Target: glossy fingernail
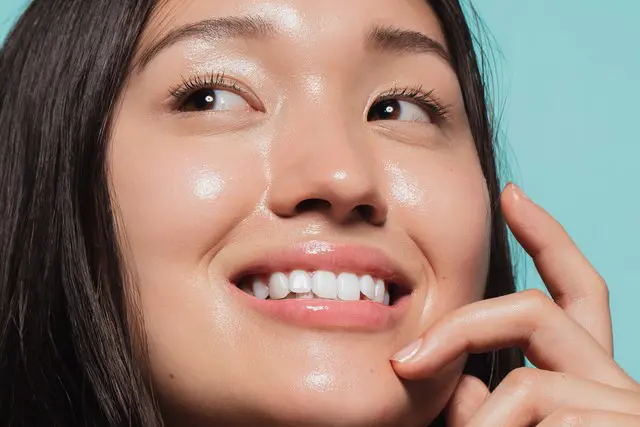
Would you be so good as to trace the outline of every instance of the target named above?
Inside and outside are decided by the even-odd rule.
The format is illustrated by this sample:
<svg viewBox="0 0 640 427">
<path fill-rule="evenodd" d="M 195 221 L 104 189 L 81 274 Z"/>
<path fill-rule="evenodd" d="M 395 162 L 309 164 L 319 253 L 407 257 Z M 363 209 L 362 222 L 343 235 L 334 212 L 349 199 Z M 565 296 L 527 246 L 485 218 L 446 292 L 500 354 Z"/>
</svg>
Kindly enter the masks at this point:
<svg viewBox="0 0 640 427">
<path fill-rule="evenodd" d="M 420 338 L 407 346 L 390 358 L 394 361 L 401 363 L 405 363 L 411 360 L 418 352 L 421 348 L 424 340 Z"/>
<path fill-rule="evenodd" d="M 520 199 L 528 201 L 532 201 L 520 187 L 513 183 L 511 183 L 512 190 L 514 195 L 516 199 Z"/>
</svg>

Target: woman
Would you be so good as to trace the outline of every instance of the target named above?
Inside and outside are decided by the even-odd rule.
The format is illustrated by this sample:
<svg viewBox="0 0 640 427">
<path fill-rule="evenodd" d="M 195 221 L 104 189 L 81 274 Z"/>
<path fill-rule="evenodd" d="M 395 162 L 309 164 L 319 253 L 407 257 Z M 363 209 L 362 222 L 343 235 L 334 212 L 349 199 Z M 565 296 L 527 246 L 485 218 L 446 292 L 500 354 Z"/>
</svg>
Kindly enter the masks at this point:
<svg viewBox="0 0 640 427">
<path fill-rule="evenodd" d="M 485 426 L 636 425 L 640 424 L 640 386 L 614 363 L 606 285 L 556 222 L 512 184 L 500 196 L 487 103 L 468 26 L 457 0 L 254 1 L 34 0 L 7 40 L 0 56 L 0 172 L 2 176 L 0 243 L 0 411 L 7 426 L 134 426 L 283 425 L 371 426 L 472 425 Z M 505 222 L 533 258 L 555 301 L 536 291 L 515 293 Z M 538 369 L 523 368 L 523 353 L 520 347 Z"/>
</svg>

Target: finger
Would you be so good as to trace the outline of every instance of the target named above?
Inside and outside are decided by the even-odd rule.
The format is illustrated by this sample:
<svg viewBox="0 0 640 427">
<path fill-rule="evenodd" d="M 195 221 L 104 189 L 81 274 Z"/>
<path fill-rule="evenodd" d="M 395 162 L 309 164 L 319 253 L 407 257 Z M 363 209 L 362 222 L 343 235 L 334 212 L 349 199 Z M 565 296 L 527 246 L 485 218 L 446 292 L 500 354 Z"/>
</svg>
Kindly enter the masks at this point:
<svg viewBox="0 0 640 427">
<path fill-rule="evenodd" d="M 502 208 L 506 221 L 515 237 L 532 258 L 553 299 L 574 319 L 586 329 L 603 347 L 611 356 L 613 352 L 613 342 L 608 289 L 606 283 L 581 252 L 560 224 L 543 209 L 528 199 L 516 185 L 510 184 L 503 193 L 501 199 Z"/>
<path fill-rule="evenodd" d="M 591 335 L 572 319 L 541 291 L 533 289 L 488 300 L 479 301 L 462 307 L 446 315 L 435 323 L 414 345 L 415 350 L 404 357 L 402 351 L 393 358 L 393 366 L 398 375 L 409 380 L 426 378 L 466 353 L 482 353 L 508 347 L 520 347 L 531 362 L 541 369 L 564 372 L 614 386 L 636 389 L 640 386 L 620 368 Z"/>
<path fill-rule="evenodd" d="M 489 390 L 483 382 L 477 378 L 467 375 L 463 375 L 460 380 L 453 394 L 448 403 L 446 420 L 449 427 L 464 427 L 480 407 L 490 394 Z"/>
<path fill-rule="evenodd" d="M 530 368 L 520 368 L 511 372 L 492 393 L 467 424 L 470 427 L 485 427 L 501 425 L 519 427 L 527 427 L 541 422 L 555 412 L 563 408 L 571 408 L 579 410 L 597 410 L 640 415 L 640 397 L 638 393 L 559 373 Z"/>
<path fill-rule="evenodd" d="M 636 427 L 640 426 L 640 416 L 607 411 L 564 409 L 555 412 L 538 425 L 538 427 L 631 427 Z"/>
</svg>

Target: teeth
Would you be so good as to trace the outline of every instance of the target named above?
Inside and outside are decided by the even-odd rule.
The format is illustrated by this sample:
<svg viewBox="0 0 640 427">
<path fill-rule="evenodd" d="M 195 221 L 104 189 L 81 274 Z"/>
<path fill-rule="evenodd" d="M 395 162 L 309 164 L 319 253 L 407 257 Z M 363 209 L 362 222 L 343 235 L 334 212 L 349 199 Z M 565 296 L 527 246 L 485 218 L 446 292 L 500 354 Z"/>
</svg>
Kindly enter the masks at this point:
<svg viewBox="0 0 640 427">
<path fill-rule="evenodd" d="M 346 301 L 356 301 L 360 300 L 360 283 L 357 276 L 351 273 L 342 273 L 338 276 L 337 281 L 338 299 Z"/>
<path fill-rule="evenodd" d="M 298 293 L 294 295 L 296 295 L 296 299 L 312 299 L 314 298 L 314 294 L 311 292 L 307 292 L 305 293 Z"/>
<path fill-rule="evenodd" d="M 331 272 L 323 271 L 318 271 L 313 274 L 312 283 L 312 287 L 313 293 L 317 296 L 321 298 L 328 299 L 337 299 L 338 294 L 337 289 L 337 280 L 335 274 Z"/>
<path fill-rule="evenodd" d="M 385 286 L 384 281 L 383 281 L 379 279 L 375 281 L 374 296 L 373 300 L 380 303 L 383 303 L 384 301 Z"/>
<path fill-rule="evenodd" d="M 345 272 L 341 273 L 337 276 L 334 272 L 324 271 L 318 271 L 311 273 L 301 270 L 295 270 L 288 274 L 278 272 L 271 274 L 266 282 L 264 277 L 254 276 L 249 280 L 243 280 L 239 286 L 242 291 L 263 300 L 268 299 L 276 300 L 289 299 L 310 299 L 317 298 L 348 301 L 370 300 L 386 305 L 390 305 L 390 296 L 384 280 L 375 278 L 370 275 L 364 275 L 359 278 L 356 274 Z"/>
<path fill-rule="evenodd" d="M 252 294 L 257 298 L 262 299 L 266 299 L 269 297 L 270 293 L 268 285 L 263 282 L 260 278 L 256 278 L 253 280 L 252 289 Z"/>
<path fill-rule="evenodd" d="M 311 292 L 312 288 L 311 278 L 307 272 L 299 270 L 296 270 L 291 273 L 289 277 L 289 287 L 292 292 L 298 294 L 302 294 Z"/>
<path fill-rule="evenodd" d="M 361 293 L 371 300 L 375 300 L 375 283 L 373 278 L 369 275 L 365 275 L 360 278 L 360 289 Z"/>
<path fill-rule="evenodd" d="M 282 273 L 275 273 L 270 276 L 269 282 L 269 295 L 271 299 L 284 299 L 290 292 L 289 285 L 289 281 L 286 275 Z"/>
</svg>

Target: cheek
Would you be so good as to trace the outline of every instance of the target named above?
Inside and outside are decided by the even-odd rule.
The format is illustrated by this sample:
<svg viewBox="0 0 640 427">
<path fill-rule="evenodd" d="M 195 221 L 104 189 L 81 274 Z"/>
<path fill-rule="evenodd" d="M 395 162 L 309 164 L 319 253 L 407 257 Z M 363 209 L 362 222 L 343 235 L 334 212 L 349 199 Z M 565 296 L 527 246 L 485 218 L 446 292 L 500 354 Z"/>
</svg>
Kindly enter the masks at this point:
<svg viewBox="0 0 640 427">
<path fill-rule="evenodd" d="M 210 329 L 213 320 L 209 314 L 215 311 L 212 302 L 222 298 L 212 298 L 212 292 L 219 294 L 223 287 L 211 287 L 207 279 L 209 259 L 225 242 L 240 223 L 254 212 L 265 188 L 262 156 L 249 145 L 236 144 L 233 150 L 228 149 L 228 144 L 239 142 L 229 138 L 225 141 L 218 141 L 213 138 L 170 138 L 157 135 L 153 138 L 141 139 L 134 133 L 118 135 L 113 139 L 110 161 L 114 197 L 119 219 L 124 225 L 121 236 L 130 266 L 134 267 L 135 280 L 140 297 L 142 313 L 151 344 L 175 343 L 173 350 L 151 348 L 153 360 L 162 364 L 165 356 L 188 361 L 189 357 L 179 348 L 187 348 L 200 340 L 192 331 Z"/>
<path fill-rule="evenodd" d="M 491 211 L 486 183 L 474 150 L 460 150 L 453 152 L 434 152 L 397 158 L 387 163 L 386 168 L 390 185 L 389 192 L 393 202 L 392 214 L 400 218 L 396 222 L 404 227 L 411 238 L 418 246 L 424 255 L 428 279 L 431 283 L 426 290 L 430 317 L 466 303 L 482 298 L 488 270 L 490 245 Z"/>
<path fill-rule="evenodd" d="M 263 157 L 255 144 L 248 145 L 227 136 L 223 142 L 212 138 L 178 138 L 159 135 L 142 137 L 135 132 L 121 132 L 113 138 L 109 162 L 117 216 L 124 226 L 121 236 L 129 263 L 133 267 L 148 339 L 154 379 L 162 392 L 175 389 L 180 393 L 190 389 L 189 383 L 180 383 L 187 375 L 178 375 L 194 368 L 209 366 L 212 372 L 225 370 L 226 358 L 216 359 L 219 369 L 211 360 L 211 354 L 215 354 L 215 343 L 231 348 L 236 335 L 227 325 L 235 325 L 238 321 L 221 318 L 226 315 L 235 316 L 224 295 L 224 286 L 212 286 L 207 279 L 210 258 L 229 239 L 242 221 L 250 217 L 260 203 L 266 186 Z"/>
<path fill-rule="evenodd" d="M 258 154 L 250 150 L 226 150 L 216 147 L 216 141 L 163 141 L 160 137 L 151 144 L 138 144 L 134 141 L 114 141 L 110 162 L 113 186 L 119 217 L 125 225 L 126 244 L 141 275 L 151 265 L 156 273 L 180 266 L 196 265 L 202 260 L 203 256 L 223 240 L 226 234 L 251 213 L 260 199 L 264 186 L 261 161 Z"/>
</svg>

